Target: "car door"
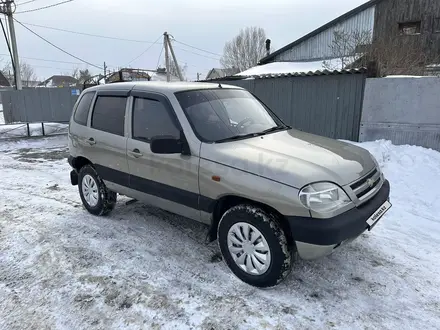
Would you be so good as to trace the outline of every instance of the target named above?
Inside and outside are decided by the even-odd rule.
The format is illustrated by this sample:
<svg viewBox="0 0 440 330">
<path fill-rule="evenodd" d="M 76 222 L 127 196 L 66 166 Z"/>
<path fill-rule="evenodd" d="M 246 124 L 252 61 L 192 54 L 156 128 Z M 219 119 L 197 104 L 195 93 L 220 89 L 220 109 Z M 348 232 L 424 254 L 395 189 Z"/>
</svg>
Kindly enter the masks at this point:
<svg viewBox="0 0 440 330">
<path fill-rule="evenodd" d="M 90 153 L 92 149 L 90 143 L 87 141 L 89 133 L 90 128 L 90 121 L 89 119 L 96 93 L 94 90 L 90 92 L 84 92 L 80 97 L 76 105 L 75 105 L 69 125 L 69 151 L 73 157 L 83 156 L 85 157 Z"/>
<path fill-rule="evenodd" d="M 129 187 L 129 173 L 126 152 L 127 139 L 125 125 L 125 120 L 127 108 L 128 91 L 110 91 L 98 91 L 95 99 L 90 121 L 90 128 L 84 138 L 85 142 L 88 146 L 87 151 L 84 156 L 92 162 L 99 175 L 110 189 L 120 192 L 119 186 Z"/>
<path fill-rule="evenodd" d="M 140 199 L 147 203 L 180 215 L 200 221 L 198 173 L 199 158 L 195 156 L 178 154 L 153 154 L 150 148 L 150 142 L 153 137 L 168 135 L 179 138 L 181 133 L 181 127 L 174 111 L 169 101 L 165 96 L 158 94 L 133 91 L 132 96 L 130 135 L 127 142 L 127 156 L 130 175 L 130 187 L 137 192 Z"/>
</svg>

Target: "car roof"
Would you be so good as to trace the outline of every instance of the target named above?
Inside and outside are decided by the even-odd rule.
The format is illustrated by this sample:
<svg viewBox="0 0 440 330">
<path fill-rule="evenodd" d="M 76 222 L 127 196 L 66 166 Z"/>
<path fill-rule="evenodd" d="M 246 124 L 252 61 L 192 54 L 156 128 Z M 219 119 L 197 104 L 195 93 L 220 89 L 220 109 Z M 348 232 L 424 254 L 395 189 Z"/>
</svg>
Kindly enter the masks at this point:
<svg viewBox="0 0 440 330">
<path fill-rule="evenodd" d="M 113 83 L 91 87 L 86 90 L 89 91 L 124 91 L 135 90 L 139 91 L 160 92 L 164 92 L 166 91 L 172 93 L 191 90 L 212 89 L 220 88 L 235 89 L 242 89 L 241 87 L 229 85 L 225 85 L 220 83 L 212 83 L 190 82 L 165 82 L 143 81 L 137 82 L 131 82 Z"/>
</svg>

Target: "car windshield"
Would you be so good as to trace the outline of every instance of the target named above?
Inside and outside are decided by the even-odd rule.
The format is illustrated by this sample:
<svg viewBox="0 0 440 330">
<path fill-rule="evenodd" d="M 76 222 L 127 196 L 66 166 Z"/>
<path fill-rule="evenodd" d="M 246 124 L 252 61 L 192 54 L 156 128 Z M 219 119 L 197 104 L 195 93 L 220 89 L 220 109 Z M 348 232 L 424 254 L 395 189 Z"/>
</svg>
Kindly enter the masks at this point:
<svg viewBox="0 0 440 330">
<path fill-rule="evenodd" d="M 272 115 L 270 111 L 248 91 L 237 89 L 219 89 L 211 89 L 188 91 L 176 93 L 177 98 L 197 136 L 204 142 L 223 142 L 229 140 L 250 137 L 260 134 L 265 134 L 271 131 L 287 128 L 279 119 Z"/>
</svg>

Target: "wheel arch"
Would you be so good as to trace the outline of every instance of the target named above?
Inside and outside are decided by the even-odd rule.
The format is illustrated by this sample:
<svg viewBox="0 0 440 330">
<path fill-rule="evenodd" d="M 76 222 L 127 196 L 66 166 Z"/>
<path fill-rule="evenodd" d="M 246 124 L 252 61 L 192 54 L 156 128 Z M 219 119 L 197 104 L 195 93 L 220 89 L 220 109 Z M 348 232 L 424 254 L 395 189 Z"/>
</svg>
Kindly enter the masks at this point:
<svg viewBox="0 0 440 330">
<path fill-rule="evenodd" d="M 293 246 L 295 243 L 287 219 L 279 211 L 272 207 L 264 203 L 253 200 L 245 197 L 234 195 L 227 195 L 223 196 L 214 202 L 212 208 L 212 219 L 210 228 L 208 233 L 209 241 L 213 241 L 217 239 L 217 228 L 223 214 L 229 209 L 233 207 L 241 204 L 245 204 L 252 205 L 259 208 L 276 215 L 279 220 L 279 224 L 282 228 L 285 234 L 288 241 L 289 245 Z"/>
<path fill-rule="evenodd" d="M 70 163 L 71 161 L 71 165 L 78 173 L 82 167 L 86 165 L 92 165 L 92 162 L 88 159 L 84 157 L 80 156 L 76 157 L 72 157 Z"/>
</svg>

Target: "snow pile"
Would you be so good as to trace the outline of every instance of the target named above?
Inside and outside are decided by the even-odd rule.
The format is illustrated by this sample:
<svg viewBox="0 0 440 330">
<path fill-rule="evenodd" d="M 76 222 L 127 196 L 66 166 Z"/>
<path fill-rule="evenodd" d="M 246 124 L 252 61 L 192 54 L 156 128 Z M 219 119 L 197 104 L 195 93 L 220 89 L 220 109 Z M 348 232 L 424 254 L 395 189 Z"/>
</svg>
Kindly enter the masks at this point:
<svg viewBox="0 0 440 330">
<path fill-rule="evenodd" d="M 404 75 L 391 75 L 383 77 L 386 78 L 413 78 L 417 79 L 422 78 L 430 78 L 429 76 L 420 76 Z M 431 78 L 435 78 L 436 77 L 431 77 Z"/>
<path fill-rule="evenodd" d="M 5 139 L 30 136 L 32 137 L 39 136 L 43 136 L 43 127 L 41 123 L 30 123 L 29 126 L 29 132 L 26 124 L 14 124 L 0 125 L 0 140 Z M 68 124 L 50 123 L 44 123 L 44 135 L 66 134 L 68 129 Z"/>
<path fill-rule="evenodd" d="M 5 122 L 4 117 L 3 106 L 0 102 L 0 125 L 4 124 Z"/>
<path fill-rule="evenodd" d="M 263 65 L 259 65 L 237 74 L 235 76 L 252 76 L 257 75 L 276 74 L 299 73 L 305 73 L 312 72 L 321 71 L 325 70 L 323 61 L 316 61 L 314 62 L 275 62 Z M 342 65 L 338 65 L 338 60 L 333 60 L 330 62 L 332 67 L 342 67 Z"/>
<path fill-rule="evenodd" d="M 440 189 L 438 188 L 440 183 L 440 154 L 439 152 L 421 147 L 404 145 L 400 146 L 395 146 L 389 141 L 382 140 L 374 142 L 365 142 L 358 145 L 369 150 L 376 158 L 385 174 L 386 178 L 391 182 L 391 201 L 394 205 L 393 214 L 397 216 L 401 216 L 399 222 L 394 224 L 394 229 L 398 229 L 406 232 L 410 227 L 418 232 L 423 232 L 423 236 L 427 239 L 427 251 L 431 250 L 433 246 L 437 246 L 440 253 Z M 416 238 L 410 237 L 408 242 Z M 440 266 L 438 272 L 440 279 Z"/>
<path fill-rule="evenodd" d="M 165 82 L 167 81 L 167 77 L 166 73 L 162 73 L 153 71 L 148 71 L 148 73 L 151 77 L 151 81 L 161 81 Z M 173 75 L 170 75 L 170 81 L 173 82 L 180 82 L 180 79 L 177 77 Z"/>
<path fill-rule="evenodd" d="M 51 138 L 0 142 L 0 294 L 0 329 L 301 329 L 440 329 L 440 189 L 440 153 L 419 147 L 395 146 L 385 140 L 358 144 L 374 154 L 391 185 L 391 200 L 393 207 L 371 232 L 342 247 L 329 257 L 310 262 L 296 261 L 291 276 L 277 287 L 267 290 L 253 288 L 236 279 L 223 263 L 216 262 L 215 254 L 219 252 L 216 243 L 204 245 L 206 226 L 139 203 L 125 205 L 127 198 L 119 197 L 117 207 L 109 217 L 94 217 L 87 213 L 81 205 L 77 187 L 70 186 L 65 135 Z"/>
</svg>

